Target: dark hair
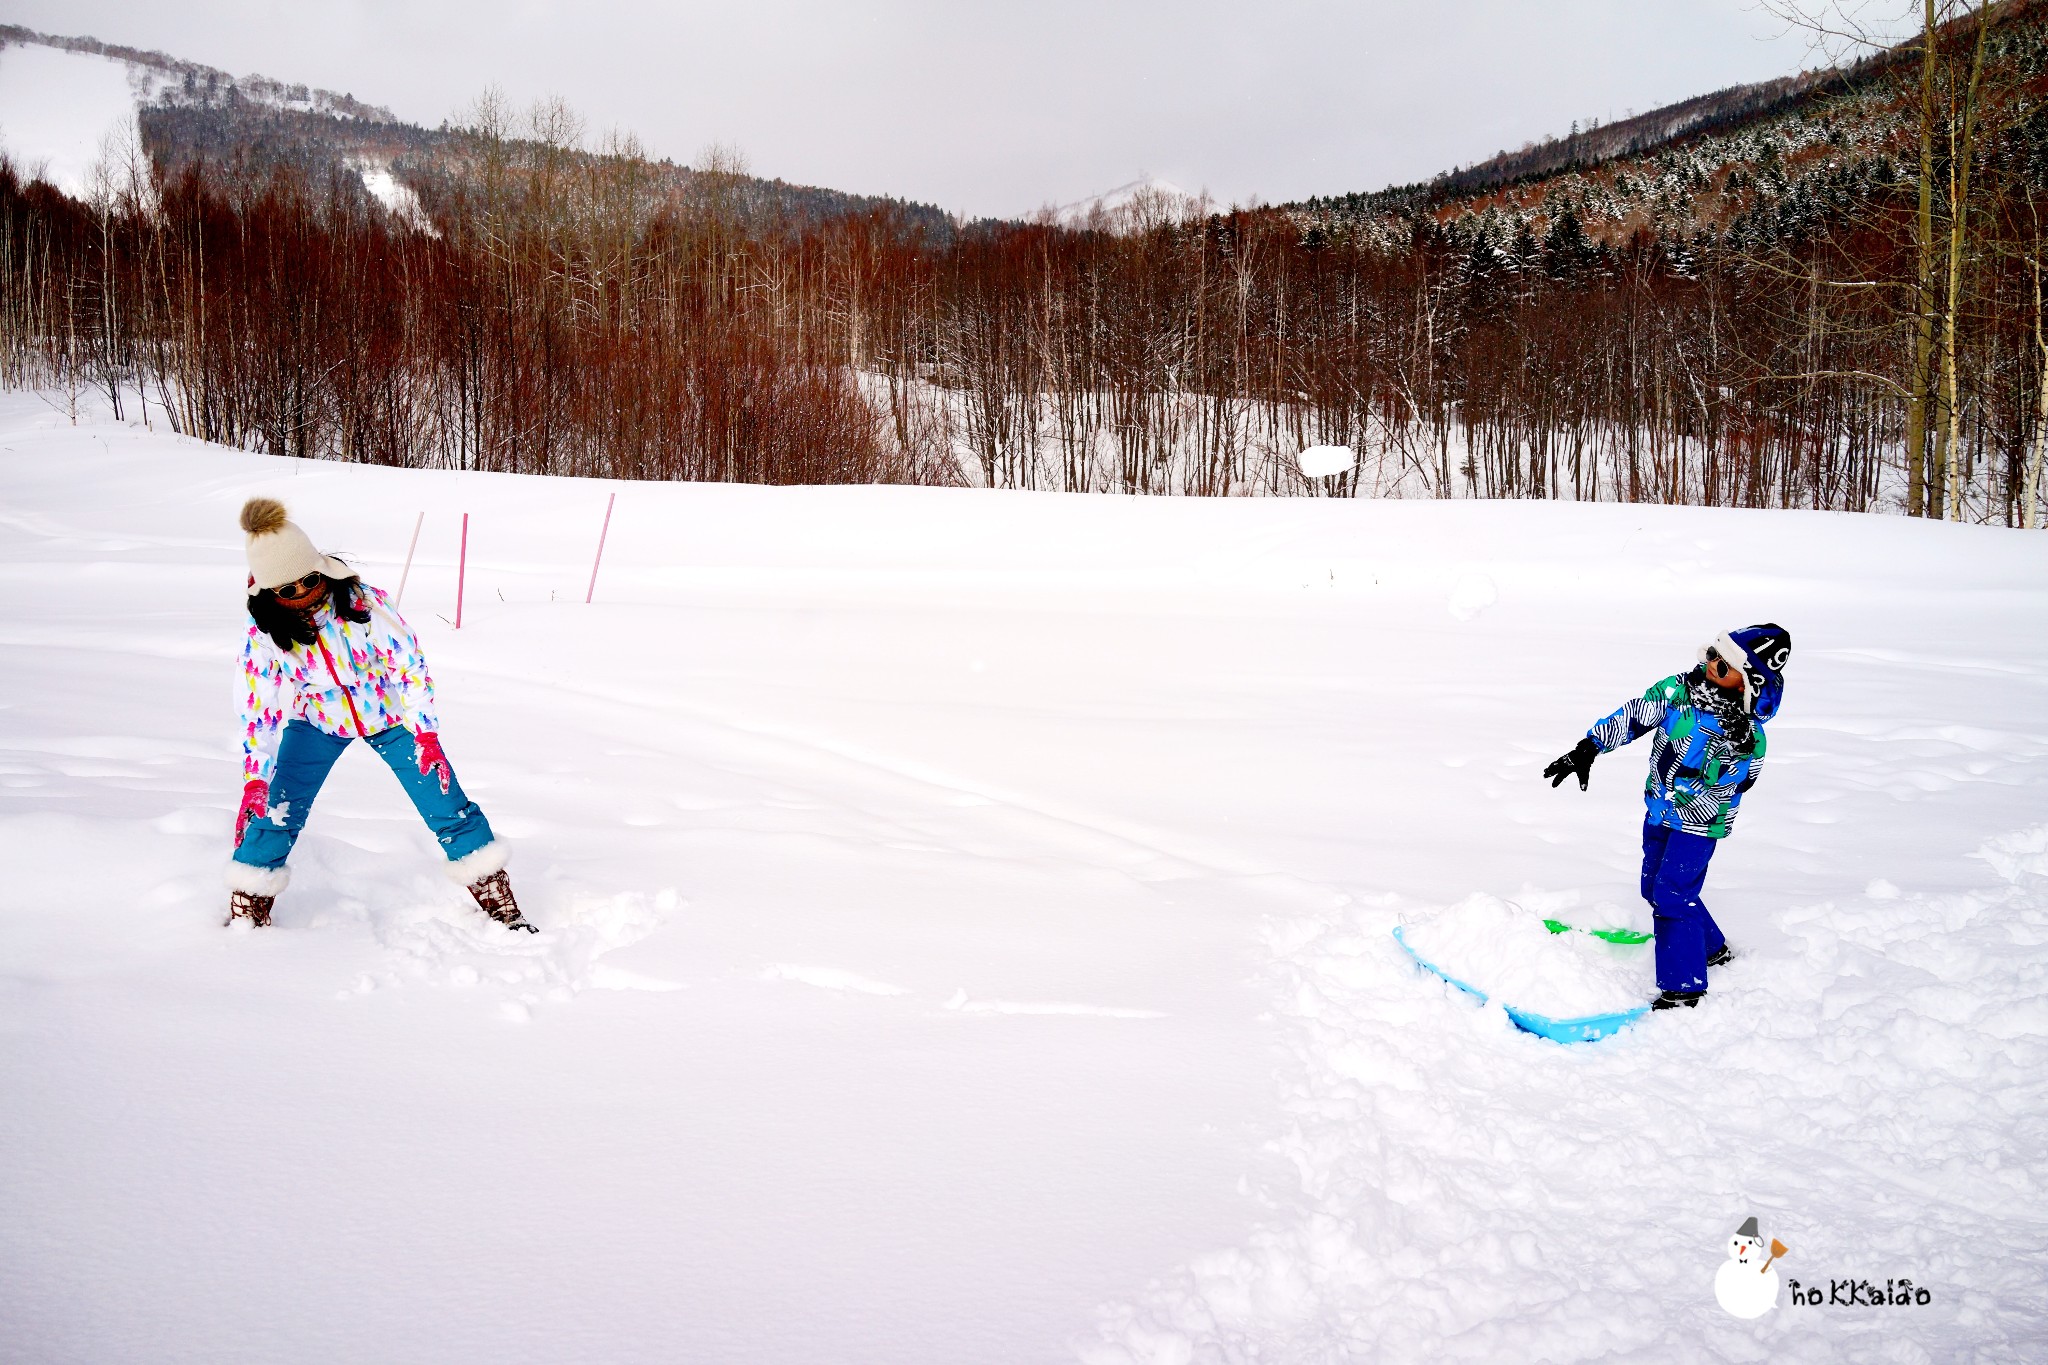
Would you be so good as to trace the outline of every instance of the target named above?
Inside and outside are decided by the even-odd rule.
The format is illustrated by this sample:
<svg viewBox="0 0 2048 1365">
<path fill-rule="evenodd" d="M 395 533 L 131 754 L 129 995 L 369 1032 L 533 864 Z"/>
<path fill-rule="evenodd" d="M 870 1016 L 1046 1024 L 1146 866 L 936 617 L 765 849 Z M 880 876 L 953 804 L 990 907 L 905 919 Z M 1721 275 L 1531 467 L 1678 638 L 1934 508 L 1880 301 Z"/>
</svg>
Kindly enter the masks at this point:
<svg viewBox="0 0 2048 1365">
<path fill-rule="evenodd" d="M 258 628 L 270 636 L 280 650 L 288 652 L 296 645 L 313 645 L 317 637 L 311 613 L 299 611 L 282 602 L 273 589 L 261 589 L 248 597 L 249 614 Z M 360 586 L 359 575 L 338 579 L 322 574 L 327 593 L 325 600 L 336 614 L 346 620 L 359 624 L 369 621 L 369 609 L 358 603 L 355 590 Z"/>
</svg>

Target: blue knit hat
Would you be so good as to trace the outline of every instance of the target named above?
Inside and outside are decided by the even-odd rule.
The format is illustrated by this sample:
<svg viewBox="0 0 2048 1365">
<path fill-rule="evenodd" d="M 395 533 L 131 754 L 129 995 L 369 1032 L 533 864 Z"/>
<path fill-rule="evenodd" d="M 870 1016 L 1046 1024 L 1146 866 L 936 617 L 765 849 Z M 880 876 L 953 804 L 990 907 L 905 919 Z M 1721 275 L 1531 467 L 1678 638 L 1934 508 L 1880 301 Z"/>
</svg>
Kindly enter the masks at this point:
<svg viewBox="0 0 2048 1365">
<path fill-rule="evenodd" d="M 1730 631 L 1718 637 L 1710 647 L 1742 673 L 1744 709 L 1760 721 L 1772 719 L 1781 704 L 1784 685 L 1783 671 L 1789 659 L 1791 643 L 1788 631 L 1772 622 Z M 1702 661 L 1707 651 L 1704 647 L 1701 652 Z"/>
</svg>

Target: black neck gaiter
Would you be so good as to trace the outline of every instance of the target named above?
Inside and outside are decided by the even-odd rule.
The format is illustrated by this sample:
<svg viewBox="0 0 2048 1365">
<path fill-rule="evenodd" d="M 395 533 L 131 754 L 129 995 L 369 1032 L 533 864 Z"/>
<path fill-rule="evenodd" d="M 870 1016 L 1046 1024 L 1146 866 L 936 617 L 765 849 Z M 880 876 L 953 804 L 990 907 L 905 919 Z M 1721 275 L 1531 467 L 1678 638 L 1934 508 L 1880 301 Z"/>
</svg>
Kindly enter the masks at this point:
<svg viewBox="0 0 2048 1365">
<path fill-rule="evenodd" d="M 1708 680 L 1703 666 L 1697 666 L 1684 676 L 1691 704 L 1713 715 L 1723 731 L 1740 750 L 1748 747 L 1753 733 L 1752 717 L 1743 709 L 1741 691 L 1722 688 Z"/>
</svg>

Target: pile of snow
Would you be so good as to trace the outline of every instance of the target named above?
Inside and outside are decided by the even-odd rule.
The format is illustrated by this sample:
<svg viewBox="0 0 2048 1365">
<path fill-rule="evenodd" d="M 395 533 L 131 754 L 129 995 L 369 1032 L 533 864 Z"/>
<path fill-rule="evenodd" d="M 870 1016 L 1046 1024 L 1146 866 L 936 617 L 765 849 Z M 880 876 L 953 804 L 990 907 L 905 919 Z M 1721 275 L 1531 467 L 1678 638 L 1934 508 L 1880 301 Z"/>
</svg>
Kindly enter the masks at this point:
<svg viewBox="0 0 2048 1365">
<path fill-rule="evenodd" d="M 1310 478 L 1322 477 L 1346 472 L 1354 468 L 1357 462 L 1356 452 L 1347 446 L 1331 445 L 1319 445 L 1304 448 L 1297 457 L 1297 465 L 1303 475 Z"/>
<path fill-rule="evenodd" d="M 947 489 L 608 484 L 297 462 L 226 450 L 0 395 L 0 1269 L 0 1355 L 95 1362 L 229 1360 L 1055 1362 L 2016 1359 L 2048 1340 L 2048 1152 L 2048 726 L 2048 537 L 1875 517 L 1582 505 L 1096 498 Z M 1767 770 L 1711 868 L 1704 896 L 1739 952 L 1703 1002 L 1582 1047 L 1544 1042 L 1418 972 L 1390 931 L 1483 894 L 1585 925 L 1627 920 L 1636 902 L 1643 745 L 1600 760 L 1586 794 L 1538 776 L 1588 725 L 1733 624 L 1784 621 L 1797 644 Z M 506 935 L 465 904 L 383 765 L 350 751 L 319 798 L 271 931 L 223 930 L 221 875 L 240 777 L 231 700 L 244 611 L 237 507 L 250 494 L 279 496 L 319 542 L 393 589 L 424 511 L 403 605 L 434 666 L 449 757 L 514 852 L 512 879 L 540 935 Z M 1725 1314 L 1712 1290 L 1730 1236 L 1749 1215 L 1787 1245 L 1787 1298 L 1754 1322 Z M 1792 1307 L 1788 1286 L 1907 1277 L 1932 1292 L 1925 1307 Z M 618 493 L 594 607 L 581 602 L 610 493 Z M 469 516 L 463 628 L 453 629 L 464 512 Z"/>
<path fill-rule="evenodd" d="M 1640 1007 L 1655 993 L 1651 944 L 1616 944 L 1582 932 L 1551 933 L 1541 916 L 1490 894 L 1476 892 L 1454 904 L 1410 919 L 1403 927 L 1404 938 L 1419 955 L 1451 977 L 1504 1004 L 1553 1018 L 1573 1018 Z"/>
</svg>

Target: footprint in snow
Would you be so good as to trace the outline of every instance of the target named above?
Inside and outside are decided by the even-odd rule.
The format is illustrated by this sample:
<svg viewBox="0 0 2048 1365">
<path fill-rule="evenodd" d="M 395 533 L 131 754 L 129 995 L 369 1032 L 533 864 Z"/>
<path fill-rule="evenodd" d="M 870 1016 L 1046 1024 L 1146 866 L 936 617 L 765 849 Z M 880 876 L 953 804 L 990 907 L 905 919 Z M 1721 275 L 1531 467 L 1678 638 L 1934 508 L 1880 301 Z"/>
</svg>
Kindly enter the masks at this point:
<svg viewBox="0 0 2048 1365">
<path fill-rule="evenodd" d="M 682 990 L 681 985 L 609 965 L 602 959 L 651 935 L 682 904 L 672 887 L 651 895 L 635 891 L 606 896 L 580 893 L 551 897 L 543 890 L 528 913 L 541 932 L 514 935 L 476 912 L 466 899 L 458 905 L 448 895 L 418 896 L 365 910 L 373 933 L 391 960 L 389 971 L 360 976 L 341 995 L 349 998 L 410 980 L 465 991 L 481 990 L 498 1002 L 498 1012 L 508 1020 L 525 1020 L 543 1003 L 567 1003 L 585 989 L 663 991 Z"/>
</svg>

